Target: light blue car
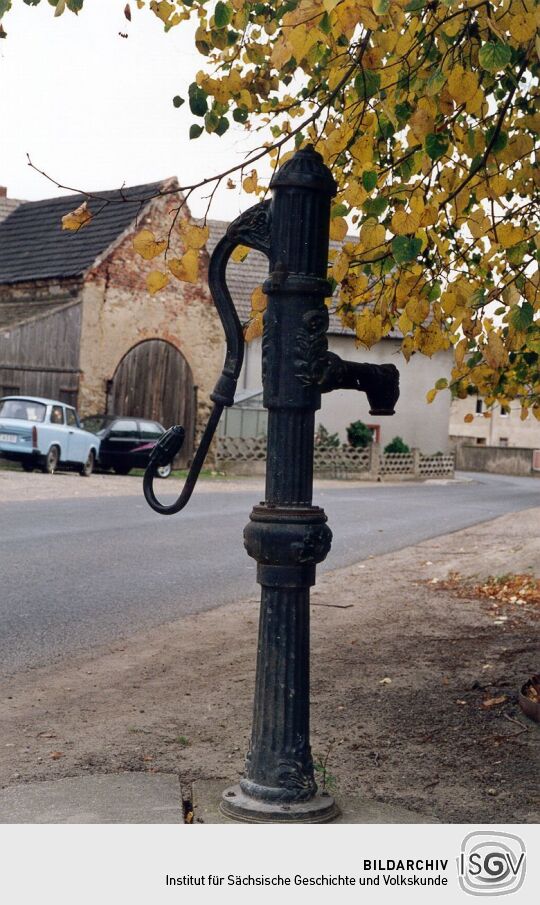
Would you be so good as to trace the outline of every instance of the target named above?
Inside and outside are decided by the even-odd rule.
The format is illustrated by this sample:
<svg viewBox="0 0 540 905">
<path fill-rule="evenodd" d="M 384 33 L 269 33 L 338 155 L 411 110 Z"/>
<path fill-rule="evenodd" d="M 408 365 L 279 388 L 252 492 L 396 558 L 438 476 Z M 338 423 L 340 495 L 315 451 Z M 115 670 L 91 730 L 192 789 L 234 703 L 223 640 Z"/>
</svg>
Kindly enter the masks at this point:
<svg viewBox="0 0 540 905">
<path fill-rule="evenodd" d="M 26 472 L 38 468 L 52 475 L 60 465 L 77 469 L 81 475 L 86 477 L 92 474 L 99 451 L 100 440 L 96 435 L 81 429 L 77 413 L 74 408 L 62 402 L 39 397 L 24 396 L 7 396 L 0 399 L 0 458 L 19 461 Z"/>
</svg>

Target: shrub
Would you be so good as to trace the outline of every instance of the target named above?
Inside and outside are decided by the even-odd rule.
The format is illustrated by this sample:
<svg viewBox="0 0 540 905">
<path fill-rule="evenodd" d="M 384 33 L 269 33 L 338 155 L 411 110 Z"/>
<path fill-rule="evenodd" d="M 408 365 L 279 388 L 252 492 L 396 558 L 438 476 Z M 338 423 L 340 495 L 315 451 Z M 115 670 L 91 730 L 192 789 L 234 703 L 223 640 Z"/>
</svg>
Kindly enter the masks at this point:
<svg viewBox="0 0 540 905">
<path fill-rule="evenodd" d="M 403 441 L 401 437 L 395 436 L 391 441 L 384 449 L 384 453 L 409 453 L 410 449 L 408 445 Z"/>
<path fill-rule="evenodd" d="M 315 434 L 315 446 L 322 446 L 328 448 L 339 448 L 340 442 L 338 433 L 330 434 L 328 430 L 320 423 Z"/>
<path fill-rule="evenodd" d="M 373 442 L 373 433 L 371 429 L 361 421 L 355 421 L 348 426 L 347 431 L 348 442 L 352 446 L 358 448 L 365 448 Z"/>
</svg>

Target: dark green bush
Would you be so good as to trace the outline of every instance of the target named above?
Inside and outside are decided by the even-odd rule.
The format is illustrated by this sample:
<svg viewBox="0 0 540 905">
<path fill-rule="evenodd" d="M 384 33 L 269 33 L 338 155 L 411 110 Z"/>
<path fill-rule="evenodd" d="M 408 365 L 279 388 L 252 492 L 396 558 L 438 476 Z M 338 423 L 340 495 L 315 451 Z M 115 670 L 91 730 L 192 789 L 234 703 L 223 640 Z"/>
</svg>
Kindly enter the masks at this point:
<svg viewBox="0 0 540 905">
<path fill-rule="evenodd" d="M 373 431 L 361 421 L 355 421 L 348 426 L 347 431 L 348 442 L 352 446 L 358 448 L 365 448 L 373 442 Z"/>
<path fill-rule="evenodd" d="M 395 436 L 391 441 L 384 449 L 384 453 L 409 453 L 410 449 L 408 445 L 403 441 L 401 437 Z"/>
</svg>

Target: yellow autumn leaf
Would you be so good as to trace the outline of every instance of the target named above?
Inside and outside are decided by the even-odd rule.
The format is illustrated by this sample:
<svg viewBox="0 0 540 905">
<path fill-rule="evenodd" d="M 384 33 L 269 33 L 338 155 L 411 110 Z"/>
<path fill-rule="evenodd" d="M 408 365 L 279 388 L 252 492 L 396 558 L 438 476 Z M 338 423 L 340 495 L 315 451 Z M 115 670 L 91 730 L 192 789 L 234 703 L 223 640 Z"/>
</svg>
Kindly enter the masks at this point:
<svg viewBox="0 0 540 905">
<path fill-rule="evenodd" d="M 332 267 L 332 276 L 339 284 L 347 274 L 349 267 L 350 260 L 349 255 L 342 251 L 337 257 Z"/>
<path fill-rule="evenodd" d="M 362 226 L 360 232 L 360 239 L 364 250 L 372 250 L 380 247 L 385 243 L 386 233 L 385 227 L 373 218 L 369 218 Z"/>
<path fill-rule="evenodd" d="M 458 368 L 461 368 L 463 364 L 468 345 L 468 340 L 464 338 L 459 341 L 455 347 L 454 351 L 455 361 Z"/>
<path fill-rule="evenodd" d="M 431 388 L 426 394 L 426 400 L 428 404 L 431 404 L 434 400 L 437 394 L 437 389 L 435 388 Z"/>
<path fill-rule="evenodd" d="M 78 208 L 62 217 L 62 230 L 76 231 L 90 224 L 92 218 L 92 214 L 88 208 L 88 204 L 85 200 Z"/>
<path fill-rule="evenodd" d="M 196 283 L 198 279 L 198 252 L 194 249 L 189 249 L 180 259 L 176 258 L 170 259 L 168 263 L 169 269 L 176 278 L 184 282 Z"/>
<path fill-rule="evenodd" d="M 511 17 L 507 25 L 509 31 L 512 37 L 520 43 L 525 43 L 535 37 L 536 31 L 538 25 L 537 18 L 534 12 L 520 12 Z"/>
<path fill-rule="evenodd" d="M 161 19 L 166 24 L 171 15 L 175 10 L 175 6 L 165 0 L 152 0 L 150 7 L 157 17 Z"/>
<path fill-rule="evenodd" d="M 383 334 L 382 321 L 381 316 L 370 311 L 364 311 L 356 316 L 355 329 L 356 336 L 359 342 L 369 348 L 380 340 Z"/>
<path fill-rule="evenodd" d="M 393 214 L 391 221 L 391 226 L 395 235 L 404 235 L 414 233 L 419 229 L 422 217 L 422 213 L 418 211 L 405 212 L 401 207 Z"/>
<path fill-rule="evenodd" d="M 263 331 L 263 315 L 261 312 L 257 312 L 244 329 L 244 340 L 248 343 L 262 335 Z"/>
<path fill-rule="evenodd" d="M 169 279 L 168 275 L 160 271 L 155 270 L 148 273 L 146 281 L 148 290 L 153 295 L 160 291 L 162 289 L 169 283 Z"/>
<path fill-rule="evenodd" d="M 471 423 L 474 419 L 474 415 L 471 413 L 469 413 L 465 415 L 463 419 L 465 423 Z"/>
<path fill-rule="evenodd" d="M 497 227 L 497 238 L 500 244 L 505 248 L 509 248 L 521 242 L 525 237 L 525 232 L 522 228 L 513 226 L 512 224 L 499 224 Z"/>
<path fill-rule="evenodd" d="M 455 66 L 449 76 L 447 82 L 447 88 L 452 98 L 460 105 L 472 100 L 478 89 L 478 76 L 476 72 L 464 69 L 460 66 Z"/>
<path fill-rule="evenodd" d="M 411 321 L 416 324 L 420 324 L 428 317 L 430 310 L 430 305 L 427 298 L 419 298 L 413 297 L 406 303 L 405 312 Z"/>
<path fill-rule="evenodd" d="M 187 248 L 196 249 L 202 248 L 207 242 L 209 235 L 209 227 L 193 225 L 186 222 L 181 228 L 181 234 Z"/>
<path fill-rule="evenodd" d="M 444 335 L 437 324 L 433 323 L 426 328 L 419 328 L 415 336 L 417 347 L 423 354 L 429 357 L 444 348 L 449 344 Z"/>
<path fill-rule="evenodd" d="M 484 359 L 491 368 L 497 370 L 507 363 L 508 353 L 506 348 L 500 335 L 495 332 L 491 332 L 488 337 L 487 343 L 484 347 Z"/>
<path fill-rule="evenodd" d="M 133 239 L 133 248 L 141 257 L 147 260 L 151 260 L 165 251 L 167 244 L 167 240 L 157 241 L 152 231 L 147 229 L 142 229 Z"/>
<path fill-rule="evenodd" d="M 252 193 L 256 191 L 257 187 L 257 174 L 256 170 L 252 170 L 249 176 L 244 179 L 242 185 L 244 190 L 248 193 Z"/>
<path fill-rule="evenodd" d="M 341 217 L 336 217 L 331 220 L 330 227 L 330 239 L 337 241 L 343 241 L 343 240 L 347 234 L 347 223 L 345 219 Z"/>
<path fill-rule="evenodd" d="M 240 263 L 244 261 L 247 257 L 250 251 L 249 247 L 241 245 L 238 245 L 234 250 L 231 255 L 231 260 L 236 263 Z"/>
<path fill-rule="evenodd" d="M 265 312 L 267 305 L 267 295 L 263 291 L 262 286 L 257 286 L 253 291 L 251 295 L 251 310 L 254 312 Z"/>
</svg>

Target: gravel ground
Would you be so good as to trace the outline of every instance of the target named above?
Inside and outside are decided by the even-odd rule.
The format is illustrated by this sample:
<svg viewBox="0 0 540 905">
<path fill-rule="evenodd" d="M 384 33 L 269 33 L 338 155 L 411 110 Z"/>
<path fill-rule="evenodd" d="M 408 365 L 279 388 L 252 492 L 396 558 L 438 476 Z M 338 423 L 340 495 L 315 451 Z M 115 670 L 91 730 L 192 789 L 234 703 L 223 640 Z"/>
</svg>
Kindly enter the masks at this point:
<svg viewBox="0 0 540 905">
<path fill-rule="evenodd" d="M 540 509 L 530 509 L 323 575 L 312 598 L 312 744 L 316 763 L 326 761 L 329 780 L 338 799 L 352 790 L 372 799 L 398 804 L 448 823 L 537 822 L 540 818 L 539 727 L 522 716 L 517 704 L 517 690 L 539 667 L 537 608 L 510 605 L 507 621 L 496 620 L 487 600 L 456 597 L 450 590 L 438 589 L 439 580 L 452 572 L 478 577 L 509 572 L 534 572 L 540 568 L 538 533 Z M 0 786 L 94 772 L 137 771 L 178 772 L 185 789 L 196 778 L 223 778 L 224 784 L 241 774 L 250 728 L 257 630 L 257 600 L 251 599 L 178 621 L 48 668 L 19 673 L 0 694 Z M 110 491 L 117 478 L 29 475 L 29 485 L 38 493 L 65 487 L 67 493 L 86 493 L 105 480 Z M 5 472 L 0 474 L 0 494 L 11 486 Z M 121 478 L 121 491 L 137 484 L 141 480 Z M 485 704 L 494 698 L 503 698 L 498 705 Z"/>
</svg>

